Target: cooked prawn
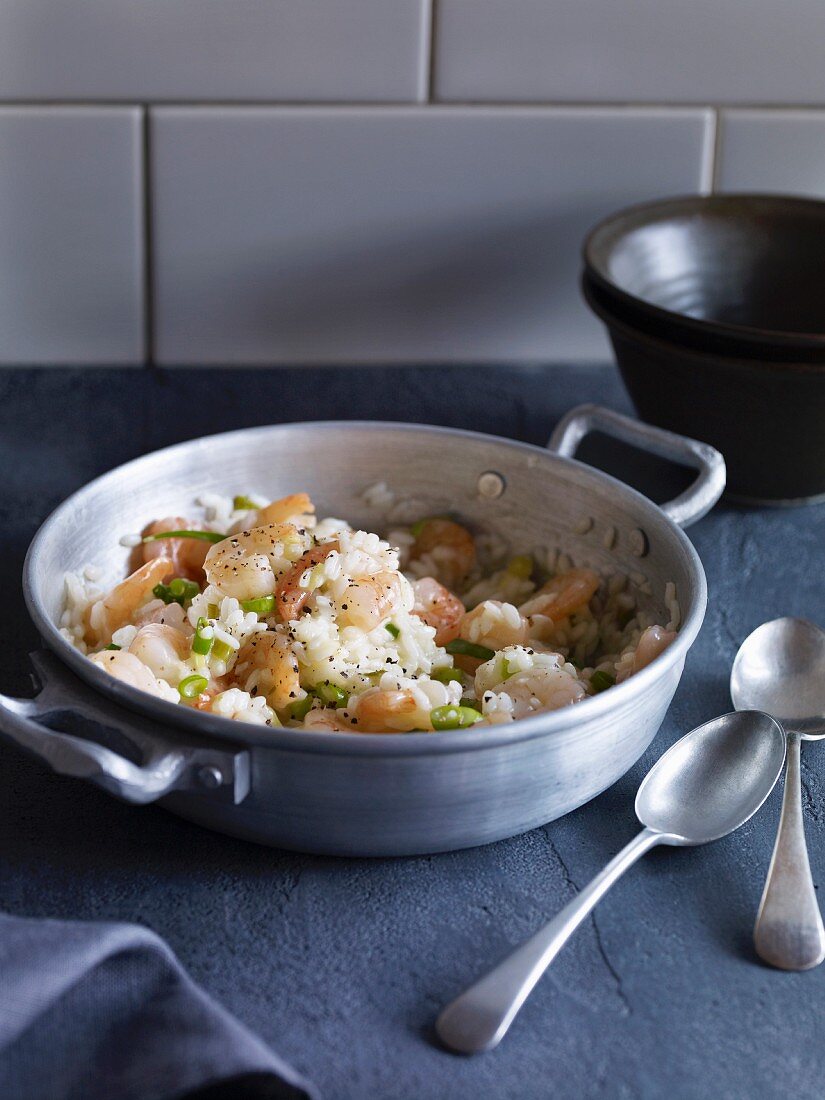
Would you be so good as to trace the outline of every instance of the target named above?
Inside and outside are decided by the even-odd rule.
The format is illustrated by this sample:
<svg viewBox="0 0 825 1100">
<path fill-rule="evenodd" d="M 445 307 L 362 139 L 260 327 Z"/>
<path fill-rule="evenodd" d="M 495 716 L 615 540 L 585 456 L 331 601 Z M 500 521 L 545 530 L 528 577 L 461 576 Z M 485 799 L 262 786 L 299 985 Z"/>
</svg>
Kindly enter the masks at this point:
<svg viewBox="0 0 825 1100">
<path fill-rule="evenodd" d="M 163 680 L 156 677 L 150 669 L 135 655 L 127 651 L 111 651 L 105 650 L 91 655 L 90 660 L 114 678 L 133 687 L 170 702 L 179 702 L 179 693 Z"/>
<path fill-rule="evenodd" d="M 256 526 L 285 523 L 291 521 L 299 526 L 310 526 L 314 524 L 315 506 L 307 493 L 299 493 L 289 495 L 272 502 L 259 510 L 256 517 Z"/>
<path fill-rule="evenodd" d="M 398 572 L 384 571 L 375 574 L 365 575 L 355 578 L 344 588 L 343 594 L 336 599 L 338 624 L 342 626 L 354 626 L 368 633 L 383 623 L 397 610 L 402 607 L 407 582 Z"/>
<path fill-rule="evenodd" d="M 600 578 L 594 571 L 587 569 L 572 569 L 551 579 L 533 596 L 518 609 L 523 616 L 541 615 L 557 623 L 587 605 L 599 587 Z"/>
<path fill-rule="evenodd" d="M 645 668 L 665 650 L 677 636 L 675 632 L 665 630 L 662 626 L 654 625 L 644 629 L 635 650 L 632 660 L 627 668 L 621 668 L 617 676 L 617 682 L 621 682 Z"/>
<path fill-rule="evenodd" d="M 271 524 L 245 530 L 212 545 L 205 558 L 204 565 L 207 581 L 226 595 L 242 600 L 260 598 L 274 593 L 278 577 L 284 572 L 310 547 L 311 538 L 304 529 L 300 529 L 291 524 Z"/>
<path fill-rule="evenodd" d="M 176 687 L 188 670 L 184 663 L 190 654 L 190 640 L 184 633 L 170 625 L 154 623 L 150 623 L 140 628 L 128 648 L 128 652 L 138 658 L 157 677 Z"/>
<path fill-rule="evenodd" d="M 332 551 L 338 551 L 338 542 L 332 541 L 312 548 L 302 555 L 298 560 L 279 580 L 275 591 L 277 611 L 284 622 L 295 620 L 312 592 L 308 586 L 302 586 L 301 582 L 306 572 L 326 559 Z"/>
<path fill-rule="evenodd" d="M 432 729 L 429 709 L 424 709 L 411 691 L 405 690 L 386 690 L 377 689 L 366 692 L 358 699 L 355 717 L 357 731 L 368 733 L 397 733 Z"/>
<path fill-rule="evenodd" d="M 148 561 L 89 608 L 86 615 L 85 641 L 96 648 L 109 644 L 115 631 L 130 622 L 136 611 L 152 597 L 154 587 L 170 576 L 175 571 L 171 558 L 161 556 Z"/>
<path fill-rule="evenodd" d="M 476 698 L 486 698 L 490 692 L 497 693 L 504 705 L 495 706 L 495 710 L 508 710 L 516 720 L 539 711 L 551 710 L 580 701 L 586 694 L 586 688 L 565 663 L 561 655 L 552 653 L 537 655 L 532 648 L 512 646 L 495 655 L 476 672 L 474 685 Z"/>
<path fill-rule="evenodd" d="M 172 538 L 142 544 L 143 557 L 144 563 L 159 557 L 166 557 L 172 560 L 175 575 L 201 583 L 203 579 L 203 563 L 209 548 L 209 544 L 197 538 Z M 179 516 L 172 516 L 152 522 L 143 532 L 144 536 L 160 534 L 166 531 L 179 530 L 201 530 L 202 526 Z"/>
<path fill-rule="evenodd" d="M 240 650 L 234 669 L 234 677 L 239 685 L 252 694 L 263 694 L 272 708 L 277 711 L 282 710 L 291 704 L 305 698 L 307 693 L 300 686 L 298 661 L 285 637 L 272 631 L 256 633 Z"/>
<path fill-rule="evenodd" d="M 499 650 L 511 645 L 526 645 L 529 634 L 529 622 L 512 604 L 487 599 L 465 615 L 460 625 L 460 638 L 494 650 Z"/>
<path fill-rule="evenodd" d="M 513 702 L 513 719 L 525 718 L 536 712 L 553 710 L 579 702 L 587 695 L 581 682 L 562 668 L 537 667 L 516 674 L 505 682 L 502 689 Z"/>
<path fill-rule="evenodd" d="M 171 627 L 190 638 L 194 631 L 182 606 L 176 602 L 168 604 L 159 599 L 153 599 L 138 610 L 133 619 L 133 624 L 138 628 L 154 623 Z"/>
<path fill-rule="evenodd" d="M 446 588 L 433 578 L 427 577 L 413 582 L 415 602 L 412 613 L 436 630 L 435 640 L 437 645 L 444 646 L 457 637 L 465 612 L 464 604 Z"/>
<path fill-rule="evenodd" d="M 323 708 L 313 708 L 307 712 L 303 720 L 303 728 L 325 732 L 353 732 L 355 727 L 338 716 L 334 710 Z"/>
<path fill-rule="evenodd" d="M 452 590 L 460 587 L 472 572 L 476 562 L 476 551 L 474 538 L 466 528 L 451 520 L 442 518 L 433 518 L 425 521 L 410 551 L 410 562 L 427 557 L 434 567 L 435 578 Z"/>
</svg>

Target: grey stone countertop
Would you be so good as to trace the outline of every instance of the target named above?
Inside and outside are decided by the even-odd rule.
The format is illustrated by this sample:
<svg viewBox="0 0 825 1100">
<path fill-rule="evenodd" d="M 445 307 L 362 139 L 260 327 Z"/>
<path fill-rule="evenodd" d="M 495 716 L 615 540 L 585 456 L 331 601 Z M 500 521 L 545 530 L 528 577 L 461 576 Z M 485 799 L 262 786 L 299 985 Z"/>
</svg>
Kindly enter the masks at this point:
<svg viewBox="0 0 825 1100">
<path fill-rule="evenodd" d="M 431 1022 L 442 1004 L 569 900 L 636 831 L 633 801 L 638 782 L 656 757 L 682 733 L 729 708 L 728 673 L 738 644 L 759 622 L 784 613 L 825 621 L 825 505 L 796 510 L 745 510 L 723 504 L 689 532 L 708 571 L 710 601 L 706 620 L 663 728 L 644 759 L 614 787 L 574 813 L 523 836 L 479 849 L 423 858 L 347 861 L 274 851 L 210 833 L 157 809 L 124 805 L 89 785 L 56 777 L 11 748 L 0 746 L 0 906 L 17 915 L 141 921 L 167 939 L 194 977 L 311 1080 L 325 1098 L 652 1098 L 822 1097 L 825 967 L 803 974 L 778 973 L 759 964 L 752 951 L 751 932 L 779 815 L 779 787 L 759 815 L 733 836 L 703 849 L 655 851 L 618 884 L 561 954 L 498 1051 L 472 1059 L 455 1057 L 434 1045 Z M 629 408 L 614 370 L 606 368 L 483 368 L 244 371 L 5 371 L 0 373 L 0 521 L 3 664 L 0 689 L 10 694 L 30 692 L 27 653 L 38 645 L 19 590 L 24 550 L 37 527 L 60 500 L 94 476 L 138 454 L 193 436 L 259 423 L 342 417 L 431 421 L 544 443 L 561 413 L 584 400 Z M 810 744 L 803 753 L 804 802 L 814 881 L 825 876 L 825 787 L 822 749 Z"/>
</svg>

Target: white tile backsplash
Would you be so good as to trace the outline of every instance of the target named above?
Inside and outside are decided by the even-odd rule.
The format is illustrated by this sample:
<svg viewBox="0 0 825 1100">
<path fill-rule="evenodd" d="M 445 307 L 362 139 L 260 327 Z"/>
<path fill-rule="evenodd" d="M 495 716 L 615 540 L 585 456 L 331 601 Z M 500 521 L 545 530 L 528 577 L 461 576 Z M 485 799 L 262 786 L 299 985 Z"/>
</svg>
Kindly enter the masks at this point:
<svg viewBox="0 0 825 1100">
<path fill-rule="evenodd" d="M 417 100 L 426 95 L 429 0 L 37 0 L 1 0 L 0 5 L 0 99 L 237 100 L 247 99 L 380 101 Z"/>
<path fill-rule="evenodd" d="M 825 4 L 817 0 L 501 0 L 438 0 L 434 90 L 441 100 L 591 102 L 612 101 L 678 103 L 822 102 L 825 91 L 821 49 L 825 38 Z"/>
<path fill-rule="evenodd" d="M 825 197 L 825 86 L 821 61 L 825 8 L 821 0 L 417 0 L 0 0 L 0 363 L 196 363 L 560 361 L 602 358 L 609 353 L 600 326 L 580 302 L 579 246 L 592 222 L 627 203 L 710 188 L 779 191 Z"/>
<path fill-rule="evenodd" d="M 407 362 L 594 359 L 606 355 L 600 326 L 581 303 L 578 289 L 579 249 L 583 234 L 594 221 L 618 206 L 663 194 L 697 191 L 710 130 L 710 112 L 602 109 L 200 109 L 155 109 L 151 122 L 154 226 L 156 358 L 162 364 L 306 362 Z"/>
<path fill-rule="evenodd" d="M 144 284 L 141 168 L 142 120 L 139 109 L 0 107 L 0 362 L 15 364 L 85 363 L 92 364 L 140 364 L 144 359 Z"/>
<path fill-rule="evenodd" d="M 825 111 L 738 110 L 724 112 L 721 121 L 721 149 L 717 171 L 717 186 L 719 190 L 781 192 L 825 199 Z"/>
</svg>

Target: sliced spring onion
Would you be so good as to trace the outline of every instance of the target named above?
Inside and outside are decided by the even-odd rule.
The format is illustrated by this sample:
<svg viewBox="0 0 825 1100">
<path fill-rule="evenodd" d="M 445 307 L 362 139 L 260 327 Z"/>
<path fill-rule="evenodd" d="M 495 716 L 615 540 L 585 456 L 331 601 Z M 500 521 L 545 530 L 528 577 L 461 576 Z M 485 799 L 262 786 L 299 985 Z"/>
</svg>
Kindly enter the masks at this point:
<svg viewBox="0 0 825 1100">
<path fill-rule="evenodd" d="M 112 642 L 104 647 L 105 650 L 116 651 L 121 651 L 122 647 Z"/>
<path fill-rule="evenodd" d="M 290 717 L 301 722 L 312 707 L 313 701 L 313 694 L 307 694 L 305 698 L 295 701 L 289 705 L 288 710 Z"/>
<path fill-rule="evenodd" d="M 172 580 L 169 585 L 169 589 L 172 595 L 177 599 L 181 597 L 185 600 L 190 600 L 200 593 L 199 585 L 195 582 L 181 577 L 177 577 Z"/>
<path fill-rule="evenodd" d="M 305 588 L 312 591 L 321 586 L 326 578 L 326 568 L 324 563 L 322 562 L 309 569 L 304 575 L 299 583 L 301 588 Z"/>
<path fill-rule="evenodd" d="M 390 635 L 395 639 L 399 638 L 401 631 L 395 624 L 391 623 L 385 624 L 385 628 Z"/>
<path fill-rule="evenodd" d="M 255 503 L 249 496 L 241 494 L 233 497 L 233 509 L 237 511 L 244 510 L 252 510 L 258 507 Z"/>
<path fill-rule="evenodd" d="M 269 615 L 273 612 L 275 605 L 275 595 L 269 595 L 263 597 L 241 601 L 241 606 L 245 612 L 253 612 L 260 615 Z"/>
<path fill-rule="evenodd" d="M 492 659 L 495 655 L 495 651 L 486 647 L 459 638 L 448 643 L 445 648 L 447 652 L 452 655 L 460 655 L 472 657 L 485 661 Z"/>
<path fill-rule="evenodd" d="M 178 691 L 182 698 L 187 699 L 195 699 L 208 687 L 208 681 L 206 677 L 197 674 L 193 674 L 183 679 L 178 686 Z"/>
<path fill-rule="evenodd" d="M 453 667 L 440 667 L 432 670 L 430 674 L 430 678 L 442 683 L 457 682 L 463 682 L 464 678 L 460 670 Z"/>
<path fill-rule="evenodd" d="M 451 517 L 444 515 L 437 515 L 422 518 L 415 522 L 410 528 L 410 533 L 416 538 L 420 537 L 426 525 L 435 520 L 446 520 Z"/>
<path fill-rule="evenodd" d="M 211 603 L 207 605 L 207 614 L 208 618 L 213 619 L 218 618 L 219 614 L 219 608 L 217 604 Z"/>
<path fill-rule="evenodd" d="M 533 571 L 534 563 L 532 556 L 527 554 L 516 556 L 510 560 L 507 566 L 507 573 L 523 579 L 529 579 Z"/>
<path fill-rule="evenodd" d="M 155 597 L 160 599 L 167 605 L 177 601 L 175 597 L 172 594 L 168 586 L 161 583 L 157 583 L 152 590 Z"/>
<path fill-rule="evenodd" d="M 596 670 L 591 677 L 590 682 L 595 692 L 600 693 L 615 685 L 615 677 L 608 673 L 602 670 Z"/>
<path fill-rule="evenodd" d="M 217 660 L 225 663 L 233 653 L 233 648 L 227 643 L 220 639 L 216 638 L 213 643 L 212 650 L 212 656 Z"/>
<path fill-rule="evenodd" d="M 200 617 L 197 623 L 196 631 L 192 639 L 191 649 L 193 654 L 204 656 L 208 655 L 214 643 L 214 634 L 206 618 Z"/>
<path fill-rule="evenodd" d="M 346 706 L 349 697 L 346 691 L 328 681 L 324 681 L 314 687 L 313 691 L 320 700 L 326 705 L 333 705 L 337 707 L 342 707 Z"/>
<path fill-rule="evenodd" d="M 450 705 L 433 708 L 430 713 L 430 718 L 433 728 L 438 731 L 468 728 L 482 719 L 482 714 L 472 707 L 464 705 L 458 706 Z"/>
<path fill-rule="evenodd" d="M 153 587 L 153 595 L 161 600 L 166 604 L 177 603 L 183 606 L 186 601 L 194 598 L 200 591 L 199 586 L 194 582 L 181 578 L 174 578 L 168 586 L 161 583 Z"/>
<path fill-rule="evenodd" d="M 175 530 L 144 536 L 142 540 L 145 543 L 173 538 L 192 538 L 213 543 L 217 543 L 224 540 L 227 536 L 219 532 L 199 530 Z"/>
</svg>

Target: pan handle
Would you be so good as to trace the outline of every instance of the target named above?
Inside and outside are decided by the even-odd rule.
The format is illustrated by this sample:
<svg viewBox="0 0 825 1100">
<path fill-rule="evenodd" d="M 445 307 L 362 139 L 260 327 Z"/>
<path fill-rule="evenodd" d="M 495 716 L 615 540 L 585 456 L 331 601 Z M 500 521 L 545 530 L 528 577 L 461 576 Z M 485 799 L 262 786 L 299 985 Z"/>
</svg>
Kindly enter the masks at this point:
<svg viewBox="0 0 825 1100">
<path fill-rule="evenodd" d="M 648 424 L 600 406 L 586 403 L 573 409 L 563 417 L 554 430 L 547 446 L 561 456 L 573 458 L 582 439 L 591 432 L 597 431 L 656 455 L 698 470 L 698 475 L 693 483 L 675 499 L 660 506 L 662 511 L 679 526 L 687 527 L 701 519 L 721 497 L 726 483 L 726 469 L 723 455 L 712 446 Z"/>
<path fill-rule="evenodd" d="M 168 739 L 158 735 L 156 724 L 111 703 L 70 673 L 52 653 L 41 651 L 31 655 L 40 689 L 34 699 L 19 699 L 0 694 L 0 735 L 49 765 L 58 774 L 88 779 L 115 796 L 133 803 L 151 803 L 175 791 L 199 791 L 232 803 L 239 803 L 249 791 L 249 753 L 182 743 L 170 730 Z M 101 743 L 107 739 L 114 748 Z M 59 731 L 68 726 L 73 732 Z"/>
</svg>

